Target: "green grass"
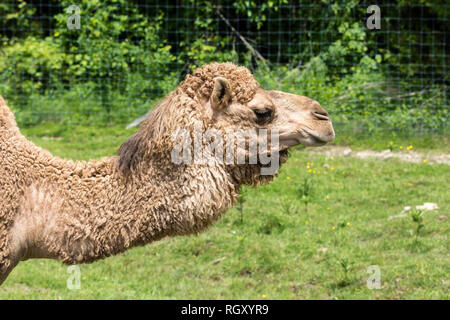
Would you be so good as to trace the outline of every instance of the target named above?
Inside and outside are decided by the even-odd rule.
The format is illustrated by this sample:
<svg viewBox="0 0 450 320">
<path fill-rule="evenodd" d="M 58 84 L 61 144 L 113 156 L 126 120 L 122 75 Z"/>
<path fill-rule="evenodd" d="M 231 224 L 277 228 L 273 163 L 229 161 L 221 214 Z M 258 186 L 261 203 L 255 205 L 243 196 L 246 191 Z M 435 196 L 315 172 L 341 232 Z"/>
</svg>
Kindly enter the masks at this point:
<svg viewBox="0 0 450 320">
<path fill-rule="evenodd" d="M 378 127 L 375 133 L 363 128 L 360 128 L 356 122 L 349 124 L 333 124 L 337 133 L 336 138 L 332 144 L 335 145 L 350 145 L 354 150 L 370 149 L 379 151 L 389 149 L 395 152 L 400 152 L 405 151 L 408 146 L 413 146 L 411 150 L 430 153 L 450 153 L 450 133 L 447 128 L 439 129 L 435 133 L 425 132 L 421 133 L 419 129 L 411 129 L 407 131 L 403 130 L 397 130 L 387 127 Z"/>
<path fill-rule="evenodd" d="M 20 263 L 0 289 L 0 299 L 227 299 L 449 299 L 449 273 L 450 269 L 449 246 L 450 196 L 449 167 L 445 165 L 416 164 L 401 162 L 391 159 L 386 161 L 331 157 L 309 154 L 305 150 L 292 152 L 291 158 L 283 167 L 278 178 L 271 184 L 254 189 L 246 188 L 241 204 L 229 210 L 216 224 L 197 236 L 170 238 L 88 265 L 81 265 L 81 290 L 67 290 L 66 283 L 68 278 L 67 267 L 56 261 L 44 260 L 32 260 Z M 23 130 L 27 137 L 59 156 L 77 159 L 97 158 L 115 153 L 121 141 L 133 133 L 119 127 L 101 128 L 63 128 L 54 124 Z M 418 223 L 411 216 L 389 220 L 389 216 L 398 215 L 406 205 L 415 206 L 426 202 L 433 202 L 439 204 L 440 210 L 423 213 L 418 234 Z M 381 289 L 367 289 L 368 268 L 376 264 L 381 270 Z M 405 145 L 411 141 L 401 140 Z"/>
</svg>

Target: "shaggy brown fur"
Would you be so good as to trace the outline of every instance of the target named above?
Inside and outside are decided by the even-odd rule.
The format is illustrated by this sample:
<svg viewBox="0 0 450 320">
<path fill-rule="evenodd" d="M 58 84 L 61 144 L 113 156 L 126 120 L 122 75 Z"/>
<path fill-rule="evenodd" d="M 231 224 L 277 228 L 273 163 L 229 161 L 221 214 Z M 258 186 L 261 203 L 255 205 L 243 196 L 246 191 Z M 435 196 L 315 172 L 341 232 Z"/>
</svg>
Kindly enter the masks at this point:
<svg viewBox="0 0 450 320">
<path fill-rule="evenodd" d="M 176 165 L 171 161 L 170 152 L 175 144 L 171 134 L 181 128 L 192 131 L 194 120 L 200 121 L 205 129 L 276 128 L 289 135 L 281 150 L 293 145 L 293 140 L 310 145 L 334 138 L 331 122 L 314 116 L 315 111 L 327 114 L 316 102 L 305 97 L 261 90 L 248 69 L 228 63 L 220 64 L 214 63 L 198 69 L 190 75 L 154 110 L 136 133 L 120 147 L 119 155 L 87 162 L 74 162 L 56 157 L 31 143 L 19 132 L 13 115 L 0 96 L 0 285 L 19 261 L 31 258 L 53 258 L 68 264 L 87 263 L 122 252 L 134 246 L 142 245 L 169 236 L 196 233 L 208 226 L 233 204 L 242 183 L 257 184 L 272 178 L 259 175 L 259 165 L 226 165 L 218 163 Z M 259 108 L 272 109 L 271 118 L 260 123 L 254 111 Z M 216 99 L 211 99 L 211 93 L 217 91 Z M 222 106 L 218 107 L 217 99 L 221 101 Z M 222 99 L 226 96 L 230 97 L 230 101 Z M 217 77 L 227 78 L 219 81 Z"/>
</svg>

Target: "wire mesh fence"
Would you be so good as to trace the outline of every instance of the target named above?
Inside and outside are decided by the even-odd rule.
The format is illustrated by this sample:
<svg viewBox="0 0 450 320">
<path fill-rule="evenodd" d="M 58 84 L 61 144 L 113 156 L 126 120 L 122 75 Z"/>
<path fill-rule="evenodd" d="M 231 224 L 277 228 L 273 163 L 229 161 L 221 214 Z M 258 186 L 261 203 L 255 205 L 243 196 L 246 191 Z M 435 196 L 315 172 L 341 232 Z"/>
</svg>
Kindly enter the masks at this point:
<svg viewBox="0 0 450 320">
<path fill-rule="evenodd" d="M 215 2 L 187 0 L 167 1 L 84 0 L 10 1 L 0 2 L 0 94 L 6 98 L 22 125 L 32 125 L 47 121 L 94 124 L 125 123 L 145 113 L 161 98 L 176 87 L 177 83 L 197 66 L 214 61 L 231 61 L 249 67 L 262 86 L 268 89 L 277 89 L 308 96 L 317 100 L 329 111 L 338 125 L 363 129 L 385 125 L 393 129 L 409 129 L 418 132 L 445 129 L 448 117 L 449 47 L 447 36 L 449 3 L 445 1 L 430 1 L 414 4 L 404 1 L 367 1 L 321 2 L 284 0 L 276 1 L 219 1 Z"/>
</svg>

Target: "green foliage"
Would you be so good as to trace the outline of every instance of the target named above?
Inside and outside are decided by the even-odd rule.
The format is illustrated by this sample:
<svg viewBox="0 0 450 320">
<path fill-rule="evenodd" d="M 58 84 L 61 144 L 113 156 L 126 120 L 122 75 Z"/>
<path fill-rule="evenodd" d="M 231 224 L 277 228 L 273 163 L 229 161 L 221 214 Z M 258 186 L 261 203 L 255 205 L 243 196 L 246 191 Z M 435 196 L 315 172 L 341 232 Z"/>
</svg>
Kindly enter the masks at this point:
<svg viewBox="0 0 450 320">
<path fill-rule="evenodd" d="M 246 191 L 242 190 L 240 195 L 238 196 L 237 200 L 237 204 L 236 208 L 240 213 L 240 221 L 242 224 L 243 220 L 244 211 L 245 197 L 245 192 Z"/>
<path fill-rule="evenodd" d="M 307 211 L 308 209 L 308 205 L 311 200 L 311 198 L 313 194 L 314 189 L 314 185 L 313 181 L 310 177 L 306 177 L 302 180 L 304 181 L 299 185 L 298 190 L 298 196 L 301 202 L 303 202 L 305 206 L 305 210 Z"/>
<path fill-rule="evenodd" d="M 69 30 L 66 24 L 70 14 L 66 12 L 54 14 L 54 25 L 50 36 L 40 39 L 30 35 L 23 39 L 11 38 L 0 59 L 0 78 L 2 94 L 8 97 L 12 107 L 16 109 L 19 120 L 24 120 L 24 124 L 34 124 L 44 120 L 83 122 L 107 122 L 122 123 L 131 117 L 145 112 L 143 105 L 147 107 L 174 87 L 177 76 L 170 70 L 170 64 L 176 60 L 170 51 L 171 47 L 167 45 L 158 37 L 162 16 L 158 15 L 151 21 L 138 11 L 137 7 L 128 5 L 126 0 L 92 1 L 85 0 L 80 3 L 82 28 Z M 73 2 L 66 0 L 60 1 L 62 8 L 67 8 Z M 46 103 L 53 106 L 51 111 L 47 109 Z M 59 102 L 56 106 L 51 100 Z"/>
<path fill-rule="evenodd" d="M 202 39 L 197 39 L 189 46 L 189 50 L 187 50 L 185 57 L 186 62 L 189 66 L 189 69 L 192 70 L 204 64 L 219 61 L 225 61 L 238 62 L 237 52 L 233 50 L 229 51 L 224 49 L 226 41 L 230 41 L 230 37 L 226 37 L 217 42 L 215 40 L 216 37 L 212 37 L 206 40 Z M 216 42 L 216 45 L 207 44 L 212 42 Z M 181 45 L 185 44 L 182 41 Z M 183 56 L 180 57 L 182 60 Z"/>
<path fill-rule="evenodd" d="M 44 93 L 46 88 L 52 83 L 60 83 L 64 78 L 63 71 L 65 63 L 67 59 L 67 55 L 60 50 L 58 43 L 49 37 L 41 40 L 31 36 L 21 41 L 11 41 L 10 46 L 6 47 L 3 53 L 4 57 L 0 61 L 0 80 L 2 93 L 6 96 L 11 96 L 16 98 L 20 105 L 26 105 L 30 95 L 34 93 Z"/>
<path fill-rule="evenodd" d="M 19 0 L 15 1 L 0 1 L 0 30 L 29 30 L 37 24 L 31 19 L 36 13 L 36 8 L 32 6 L 27 5 L 28 0 Z"/>
<path fill-rule="evenodd" d="M 69 0 L 38 1 L 34 0 L 0 2 L 0 91 L 15 110 L 22 124 L 32 125 L 47 120 L 77 123 L 123 123 L 142 114 L 196 67 L 214 61 L 230 61 L 248 66 L 255 73 L 263 86 L 306 95 L 318 100 L 331 114 L 335 124 L 356 120 L 371 131 L 376 131 L 381 123 L 397 129 L 434 130 L 443 128 L 448 122 L 448 88 L 449 74 L 446 69 L 450 62 L 445 35 L 448 29 L 448 5 L 440 0 L 423 1 L 416 5 L 404 0 L 381 5 L 382 31 L 368 30 L 365 25 L 367 5 L 358 1 L 309 1 L 267 0 L 259 1 L 237 0 L 232 3 L 222 0 L 212 3 L 206 0 L 182 0 L 178 5 L 153 1 L 140 2 L 121 0 L 83 0 L 76 3 L 80 8 L 81 28 L 71 30 L 67 28 L 68 6 L 75 4 Z M 255 57 L 255 49 L 266 59 L 266 63 Z M 416 14 L 420 14 L 420 23 L 411 23 Z"/>
<path fill-rule="evenodd" d="M 138 12 L 138 8 L 134 6 L 128 6 L 125 0 L 96 1 L 92 0 L 84 0 L 80 5 L 82 9 L 83 28 L 70 30 L 66 26 L 68 14 L 62 13 L 55 16 L 56 23 L 53 35 L 54 38 L 59 39 L 62 50 L 75 53 L 68 62 L 68 72 L 79 79 L 88 79 L 104 84 L 100 86 L 107 91 L 115 89 L 122 90 L 126 87 L 127 81 L 123 81 L 124 76 L 133 73 L 141 74 L 145 78 L 150 77 L 142 84 L 146 94 L 158 92 L 158 83 L 163 82 L 168 72 L 168 66 L 175 59 L 170 53 L 170 46 L 164 45 L 158 37 L 162 15 L 157 16 L 151 21 L 142 14 Z M 62 0 L 63 7 L 67 7 L 73 3 L 69 0 Z"/>
<path fill-rule="evenodd" d="M 282 196 L 280 200 L 280 204 L 281 212 L 284 214 L 289 215 L 294 211 L 296 210 L 295 203 L 292 202 L 290 198 L 285 195 L 283 196 Z"/>
<path fill-rule="evenodd" d="M 421 210 L 413 209 L 412 213 L 411 214 L 411 218 L 415 225 L 415 232 L 416 240 L 418 236 L 419 236 L 420 232 L 425 226 L 423 222 L 423 218 L 424 212 Z"/>
</svg>

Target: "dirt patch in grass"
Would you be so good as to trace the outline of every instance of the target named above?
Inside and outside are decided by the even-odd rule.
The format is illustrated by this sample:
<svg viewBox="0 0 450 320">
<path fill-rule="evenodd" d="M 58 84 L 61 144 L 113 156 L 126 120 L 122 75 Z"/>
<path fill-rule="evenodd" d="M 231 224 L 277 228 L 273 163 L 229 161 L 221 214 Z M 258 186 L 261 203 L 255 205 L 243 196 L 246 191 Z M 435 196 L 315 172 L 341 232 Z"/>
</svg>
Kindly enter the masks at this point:
<svg viewBox="0 0 450 320">
<path fill-rule="evenodd" d="M 354 157 L 362 159 L 375 158 L 383 160 L 394 158 L 407 162 L 418 163 L 443 164 L 450 165 L 450 154 L 443 153 L 439 154 L 423 153 L 414 151 L 398 152 L 393 152 L 389 149 L 381 151 L 365 150 L 359 151 L 355 151 L 348 147 L 338 146 L 325 146 L 327 147 L 315 148 L 309 148 L 305 150 L 310 153 L 323 154 L 329 156 Z"/>
</svg>

